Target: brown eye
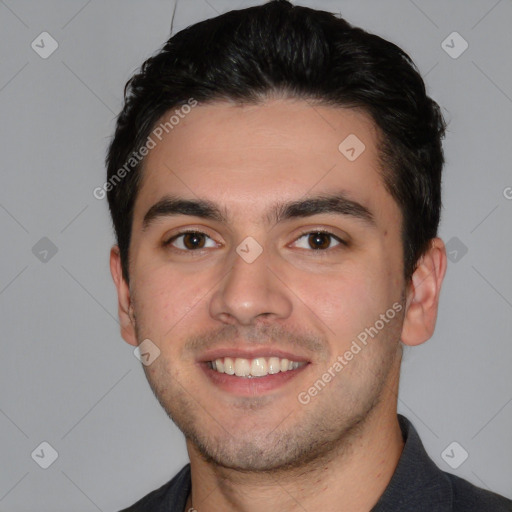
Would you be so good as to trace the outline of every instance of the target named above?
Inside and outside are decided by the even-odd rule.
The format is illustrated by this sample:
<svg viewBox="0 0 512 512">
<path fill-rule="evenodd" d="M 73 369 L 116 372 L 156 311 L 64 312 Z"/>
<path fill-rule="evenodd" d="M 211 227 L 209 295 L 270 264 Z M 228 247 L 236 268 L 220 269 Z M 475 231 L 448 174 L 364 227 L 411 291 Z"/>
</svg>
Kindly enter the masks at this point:
<svg viewBox="0 0 512 512">
<path fill-rule="evenodd" d="M 183 251 L 189 251 L 199 250 L 207 248 L 212 248 L 216 247 L 216 243 L 207 235 L 201 232 L 189 231 L 191 232 L 183 232 L 173 237 L 162 245 L 166 246 L 170 246 Z"/>
<path fill-rule="evenodd" d="M 327 252 L 327 250 L 333 249 L 341 245 L 347 245 L 343 240 L 331 233 L 326 231 L 313 231 L 305 233 L 294 242 L 294 247 L 322 252 Z"/>
<path fill-rule="evenodd" d="M 203 248 L 205 244 L 205 235 L 200 233 L 187 233 L 183 235 L 183 244 L 186 248 L 190 250 L 199 249 Z"/>
<path fill-rule="evenodd" d="M 313 249 L 328 249 L 331 244 L 332 235 L 326 233 L 320 232 L 316 232 L 308 234 L 308 242 L 309 246 Z"/>
</svg>

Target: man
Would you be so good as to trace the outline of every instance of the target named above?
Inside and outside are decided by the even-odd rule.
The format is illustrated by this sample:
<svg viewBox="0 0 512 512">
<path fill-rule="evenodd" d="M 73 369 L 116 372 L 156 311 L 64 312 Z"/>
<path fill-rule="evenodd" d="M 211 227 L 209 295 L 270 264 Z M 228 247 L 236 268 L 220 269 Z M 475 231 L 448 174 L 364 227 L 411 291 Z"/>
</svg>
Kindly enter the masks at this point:
<svg viewBox="0 0 512 512">
<path fill-rule="evenodd" d="M 442 139 L 445 126 L 437 104 L 425 94 L 424 83 L 409 58 L 399 48 L 330 14 L 276 0 L 261 6 L 232 12 L 194 25 L 175 35 L 127 84 L 126 99 L 108 155 L 108 198 L 118 242 L 111 252 L 111 271 L 117 288 L 122 337 L 139 348 L 148 380 L 161 405 L 185 435 L 190 462 L 174 479 L 125 510 L 134 511 L 408 511 L 512 511 L 512 502 L 439 470 L 426 454 L 411 422 L 396 413 L 402 347 L 422 344 L 433 334 L 446 262 L 444 243 L 437 236 L 441 202 Z"/>
</svg>

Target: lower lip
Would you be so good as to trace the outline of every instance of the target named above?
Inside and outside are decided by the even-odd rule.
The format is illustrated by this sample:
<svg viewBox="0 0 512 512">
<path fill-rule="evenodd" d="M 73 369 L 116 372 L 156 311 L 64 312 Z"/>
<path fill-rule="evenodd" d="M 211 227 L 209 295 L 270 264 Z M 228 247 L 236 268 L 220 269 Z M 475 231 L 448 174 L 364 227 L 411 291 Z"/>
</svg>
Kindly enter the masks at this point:
<svg viewBox="0 0 512 512">
<path fill-rule="evenodd" d="M 243 396 L 253 396 L 269 392 L 279 388 L 292 379 L 298 376 L 308 365 L 307 364 L 294 370 L 290 370 L 260 377 L 245 378 L 218 372 L 210 368 L 207 363 L 201 363 L 200 366 L 212 383 L 221 389 L 230 393 Z"/>
</svg>

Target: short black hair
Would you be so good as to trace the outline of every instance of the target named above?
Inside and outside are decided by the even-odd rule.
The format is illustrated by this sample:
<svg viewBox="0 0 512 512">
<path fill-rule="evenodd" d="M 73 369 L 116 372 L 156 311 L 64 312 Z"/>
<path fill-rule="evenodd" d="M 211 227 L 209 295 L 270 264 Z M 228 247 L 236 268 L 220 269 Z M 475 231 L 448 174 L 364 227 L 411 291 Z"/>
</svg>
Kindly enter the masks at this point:
<svg viewBox="0 0 512 512">
<path fill-rule="evenodd" d="M 437 236 L 441 207 L 441 177 L 444 160 L 442 145 L 446 125 L 437 103 L 426 94 L 425 84 L 411 58 L 392 42 L 353 26 L 336 14 L 294 5 L 285 0 L 273 0 L 259 6 L 231 11 L 188 27 L 171 37 L 157 54 L 147 60 L 125 86 L 123 108 L 117 119 L 116 129 L 107 154 L 107 196 L 120 253 L 124 279 L 129 282 L 129 253 L 134 205 L 140 184 L 144 161 L 138 153 L 159 120 L 172 109 L 189 104 L 191 99 L 203 104 L 226 100 L 240 104 L 260 104 L 272 97 L 302 99 L 317 105 L 356 108 L 369 114 L 378 128 L 380 164 L 384 185 L 399 206 L 403 218 L 401 227 L 405 280 L 409 281 L 419 259 L 429 247 L 431 239 Z"/>
</svg>

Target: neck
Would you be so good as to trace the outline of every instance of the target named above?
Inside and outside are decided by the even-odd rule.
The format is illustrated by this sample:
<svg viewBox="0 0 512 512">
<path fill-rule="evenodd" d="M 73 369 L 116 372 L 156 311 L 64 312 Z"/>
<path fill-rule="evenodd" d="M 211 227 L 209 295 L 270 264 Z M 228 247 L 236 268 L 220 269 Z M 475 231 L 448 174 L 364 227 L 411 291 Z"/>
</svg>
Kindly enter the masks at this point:
<svg viewBox="0 0 512 512">
<path fill-rule="evenodd" d="M 192 492 L 187 503 L 186 511 L 192 508 L 198 512 L 211 512 L 221 510 L 228 512 L 254 512 L 267 509 L 292 512 L 332 510 L 334 502 L 338 511 L 368 511 L 375 505 L 390 481 L 398 462 L 404 445 L 396 411 L 392 410 L 385 414 L 377 406 L 368 417 L 360 429 L 354 432 L 350 440 L 345 439 L 343 445 L 326 459 L 316 461 L 305 467 L 268 473 L 258 472 L 241 472 L 206 462 L 192 445 L 188 445 L 191 464 Z"/>
</svg>

